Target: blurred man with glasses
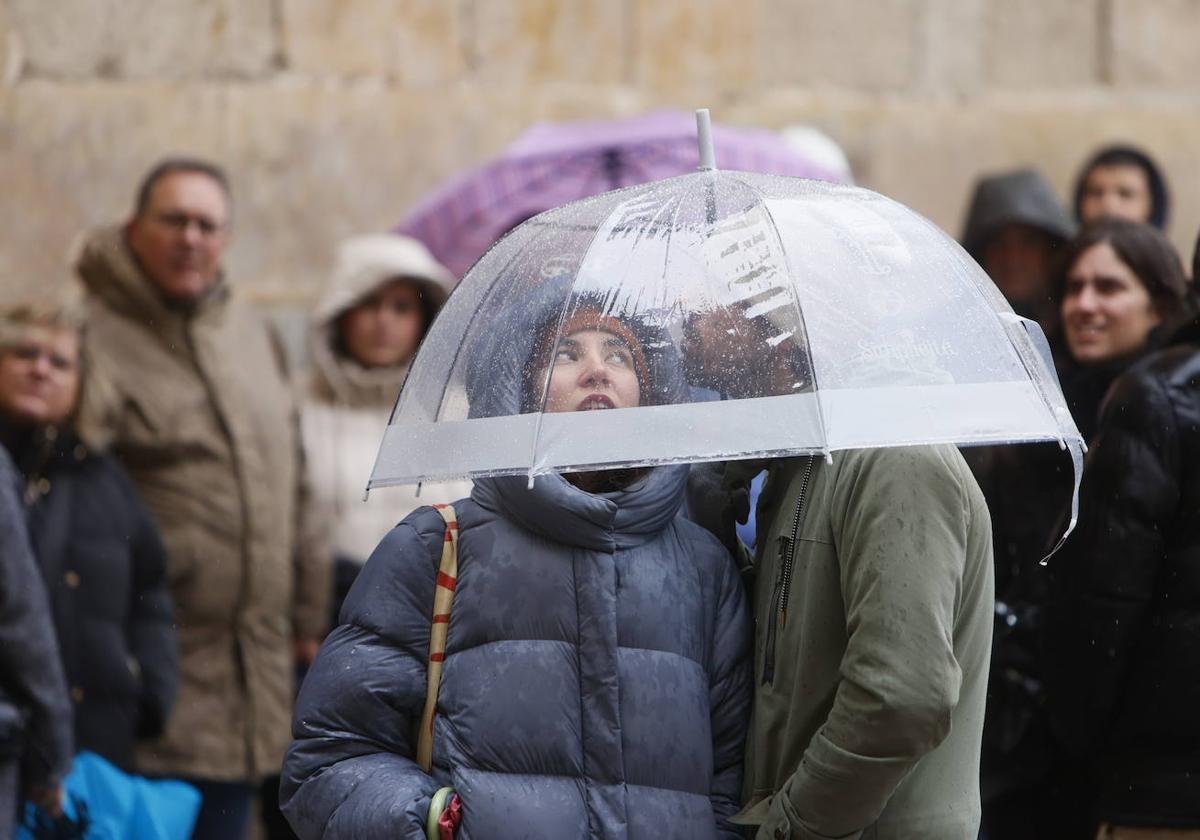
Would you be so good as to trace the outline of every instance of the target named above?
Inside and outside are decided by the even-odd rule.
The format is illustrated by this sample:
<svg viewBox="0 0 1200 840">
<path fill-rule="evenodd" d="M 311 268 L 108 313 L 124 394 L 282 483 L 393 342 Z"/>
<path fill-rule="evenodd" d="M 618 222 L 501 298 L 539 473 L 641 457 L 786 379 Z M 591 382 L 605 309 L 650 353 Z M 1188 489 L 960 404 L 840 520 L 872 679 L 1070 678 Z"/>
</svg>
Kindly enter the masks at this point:
<svg viewBox="0 0 1200 840">
<path fill-rule="evenodd" d="M 94 230 L 83 243 L 75 267 L 89 295 L 88 347 L 112 387 L 105 395 L 85 400 L 83 414 L 110 437 L 112 451 L 129 471 L 160 526 L 169 554 L 168 569 L 178 624 L 181 684 L 178 699 L 162 736 L 138 752 L 138 768 L 147 774 L 185 778 L 201 787 L 204 800 L 194 838 L 244 837 L 255 786 L 277 772 L 288 740 L 295 664 L 311 661 L 323 628 L 330 572 L 314 517 L 308 517 L 295 408 L 285 373 L 281 347 L 261 316 L 236 297 L 225 277 L 222 260 L 231 238 L 231 193 L 226 175 L 211 162 L 174 158 L 157 164 L 143 179 L 131 218 L 123 225 Z"/>
</svg>

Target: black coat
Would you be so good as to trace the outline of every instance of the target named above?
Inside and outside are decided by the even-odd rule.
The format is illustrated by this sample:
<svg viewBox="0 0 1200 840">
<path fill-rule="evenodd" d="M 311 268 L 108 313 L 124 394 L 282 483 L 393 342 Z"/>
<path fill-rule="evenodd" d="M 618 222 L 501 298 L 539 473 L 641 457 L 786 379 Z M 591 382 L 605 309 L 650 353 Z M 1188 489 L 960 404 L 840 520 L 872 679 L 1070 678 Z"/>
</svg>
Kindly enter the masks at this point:
<svg viewBox="0 0 1200 840">
<path fill-rule="evenodd" d="M 55 439 L 13 451 L 27 477 L 29 533 L 48 590 L 64 667 L 75 711 L 76 748 L 95 752 L 120 766 L 131 768 L 135 739 L 160 733 L 178 687 L 177 651 L 166 571 L 166 553 L 156 529 L 126 473 L 112 458 L 89 450 L 68 434 L 61 434 Z"/>
<path fill-rule="evenodd" d="M 1090 762 L 1096 775 L 1095 802 L 1099 816 L 1117 824 L 1200 827 L 1200 330 L 1194 330 L 1177 345 L 1142 361 L 1115 382 L 1104 407 L 1082 481 L 1079 526 L 1052 563 L 1052 598 L 1045 615 L 1047 699 L 1052 723 L 1061 741 Z"/>
</svg>

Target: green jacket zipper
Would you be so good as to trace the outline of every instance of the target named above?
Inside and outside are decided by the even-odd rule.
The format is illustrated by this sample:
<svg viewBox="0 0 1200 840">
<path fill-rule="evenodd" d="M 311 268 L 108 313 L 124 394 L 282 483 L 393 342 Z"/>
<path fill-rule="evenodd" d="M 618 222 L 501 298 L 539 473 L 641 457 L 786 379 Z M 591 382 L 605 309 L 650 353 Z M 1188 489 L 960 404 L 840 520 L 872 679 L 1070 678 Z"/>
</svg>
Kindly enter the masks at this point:
<svg viewBox="0 0 1200 840">
<path fill-rule="evenodd" d="M 814 466 L 814 457 L 810 455 L 807 459 L 802 475 L 791 527 L 790 535 L 781 535 L 778 539 L 778 551 L 781 558 L 779 581 L 772 610 L 772 619 L 768 625 L 765 646 L 765 658 L 761 684 L 768 685 L 773 683 L 775 672 L 776 641 L 779 632 L 785 626 L 793 572 L 794 558 L 799 529 Z"/>
</svg>

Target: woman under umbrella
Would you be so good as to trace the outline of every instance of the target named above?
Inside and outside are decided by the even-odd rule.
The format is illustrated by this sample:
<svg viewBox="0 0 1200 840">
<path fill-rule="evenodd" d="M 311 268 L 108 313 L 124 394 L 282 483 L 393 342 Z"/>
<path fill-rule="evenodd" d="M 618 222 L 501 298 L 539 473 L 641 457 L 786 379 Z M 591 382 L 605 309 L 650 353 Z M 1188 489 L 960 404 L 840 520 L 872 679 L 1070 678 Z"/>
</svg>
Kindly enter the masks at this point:
<svg viewBox="0 0 1200 840">
<path fill-rule="evenodd" d="M 93 751 L 124 769 L 133 768 L 135 740 L 160 733 L 178 687 L 177 657 L 164 549 L 154 524 L 120 465 L 88 445 L 74 423 L 82 387 L 95 387 L 80 353 L 82 322 L 80 310 L 72 300 L 13 306 L 0 313 L 0 439 L 23 476 L 30 538 L 48 590 L 64 667 L 75 712 L 76 749 Z"/>
<path fill-rule="evenodd" d="M 531 487 L 523 476 L 479 478 L 470 498 L 458 501 L 458 575 L 433 735 L 432 770 L 428 775 L 415 762 L 415 730 L 424 702 L 435 581 L 446 529 L 440 514 L 425 507 L 408 516 L 378 547 L 346 601 L 343 624 L 326 641 L 300 693 L 283 782 L 284 809 L 301 838 L 384 837 L 422 838 L 432 795 L 445 785 L 455 787 L 463 805 L 462 836 L 547 838 L 629 836 L 732 839 L 740 835 L 727 820 L 738 808 L 743 747 L 750 697 L 747 655 L 750 637 L 744 594 L 734 561 L 713 537 L 681 518 L 686 466 L 541 476 Z M 611 316 L 599 302 L 576 296 L 564 311 L 554 281 L 545 283 L 515 309 L 523 350 L 517 355 L 497 351 L 514 336 L 484 338 L 470 362 L 466 385 L 473 415 L 619 409 L 678 400 L 685 383 L 668 355 L 672 345 L 643 324 Z"/>
</svg>

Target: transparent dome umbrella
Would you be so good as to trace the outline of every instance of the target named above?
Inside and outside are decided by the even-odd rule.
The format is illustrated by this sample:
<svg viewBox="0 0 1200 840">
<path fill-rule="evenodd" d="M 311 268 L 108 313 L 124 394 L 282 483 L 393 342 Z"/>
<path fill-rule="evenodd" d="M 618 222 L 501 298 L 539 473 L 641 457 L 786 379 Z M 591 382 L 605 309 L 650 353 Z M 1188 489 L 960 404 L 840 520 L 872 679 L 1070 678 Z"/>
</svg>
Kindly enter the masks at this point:
<svg viewBox="0 0 1200 840">
<path fill-rule="evenodd" d="M 1079 476 L 1083 444 L 1063 398 L 1039 327 L 1017 316 L 979 266 L 945 232 L 903 205 L 864 188 L 710 168 L 701 122 L 702 169 L 694 173 L 611 192 L 536 215 L 495 244 L 464 277 L 432 325 L 412 365 L 385 434 L 369 487 L 464 477 L 559 472 L 771 456 L 832 453 L 852 448 L 948 443 L 960 445 L 1055 441 L 1070 450 Z M 577 375 L 583 358 L 579 333 L 600 333 L 612 350 L 590 374 Z M 637 386 L 625 398 L 586 398 L 606 391 L 622 365 L 636 374 Z"/>
</svg>

